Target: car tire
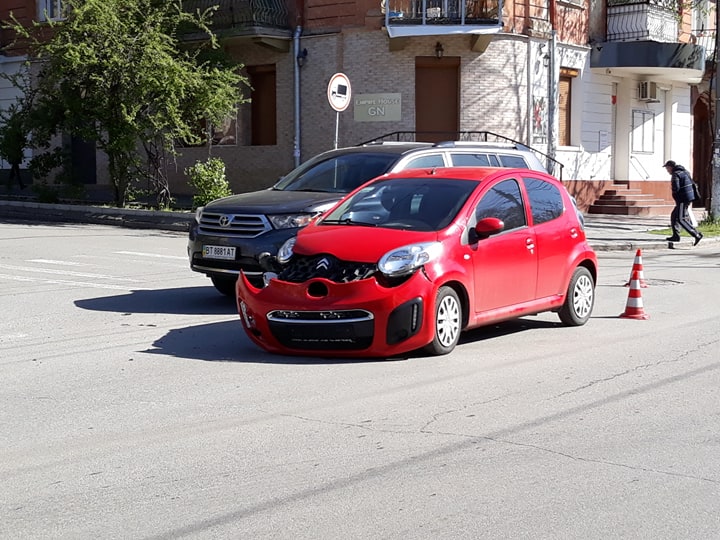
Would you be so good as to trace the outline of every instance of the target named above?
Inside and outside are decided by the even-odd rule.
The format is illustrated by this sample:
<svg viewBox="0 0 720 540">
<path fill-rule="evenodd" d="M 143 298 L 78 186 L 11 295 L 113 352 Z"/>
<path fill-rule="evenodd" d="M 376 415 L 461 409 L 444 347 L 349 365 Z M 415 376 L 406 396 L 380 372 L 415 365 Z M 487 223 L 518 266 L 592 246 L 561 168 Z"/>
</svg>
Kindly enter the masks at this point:
<svg viewBox="0 0 720 540">
<path fill-rule="evenodd" d="M 424 348 L 425 352 L 436 356 L 448 354 L 453 351 L 459 340 L 463 320 L 462 307 L 458 296 L 454 289 L 447 286 L 439 288 L 435 302 L 435 315 L 433 319 L 434 329 L 434 340 Z"/>
<path fill-rule="evenodd" d="M 595 284 L 592 275 L 588 269 L 582 266 L 576 268 L 573 274 L 569 284 L 564 304 L 558 313 L 562 323 L 566 326 L 579 326 L 583 325 L 587 322 L 591 315 L 594 304 L 594 290 Z"/>
<path fill-rule="evenodd" d="M 231 297 L 235 297 L 236 291 L 236 286 L 237 278 L 210 277 L 215 288 L 223 295 Z"/>
</svg>

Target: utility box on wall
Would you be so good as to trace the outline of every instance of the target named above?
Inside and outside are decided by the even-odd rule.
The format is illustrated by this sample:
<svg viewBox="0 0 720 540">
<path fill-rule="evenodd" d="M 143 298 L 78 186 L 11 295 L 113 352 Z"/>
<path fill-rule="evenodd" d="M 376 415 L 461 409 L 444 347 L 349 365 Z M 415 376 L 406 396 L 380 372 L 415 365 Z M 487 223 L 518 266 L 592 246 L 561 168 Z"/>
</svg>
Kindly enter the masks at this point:
<svg viewBox="0 0 720 540">
<path fill-rule="evenodd" d="M 657 101 L 657 83 L 648 81 L 639 82 L 638 89 L 639 100 L 644 101 Z"/>
</svg>

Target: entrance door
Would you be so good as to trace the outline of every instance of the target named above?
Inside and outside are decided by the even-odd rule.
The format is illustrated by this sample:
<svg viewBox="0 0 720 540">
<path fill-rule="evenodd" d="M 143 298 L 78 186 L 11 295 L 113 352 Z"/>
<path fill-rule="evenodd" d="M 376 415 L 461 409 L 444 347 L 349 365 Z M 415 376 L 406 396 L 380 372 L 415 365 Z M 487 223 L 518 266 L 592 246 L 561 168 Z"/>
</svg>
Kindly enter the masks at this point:
<svg viewBox="0 0 720 540">
<path fill-rule="evenodd" d="M 417 57 L 415 71 L 415 129 L 418 133 L 417 140 L 432 142 L 456 139 L 459 128 L 460 93 L 459 88 L 459 78 L 460 58 L 453 58 Z"/>
<path fill-rule="evenodd" d="M 70 139 L 70 149 L 72 172 L 75 180 L 85 184 L 97 184 L 96 159 L 96 144 L 93 142 L 89 142 L 73 135 Z"/>
</svg>

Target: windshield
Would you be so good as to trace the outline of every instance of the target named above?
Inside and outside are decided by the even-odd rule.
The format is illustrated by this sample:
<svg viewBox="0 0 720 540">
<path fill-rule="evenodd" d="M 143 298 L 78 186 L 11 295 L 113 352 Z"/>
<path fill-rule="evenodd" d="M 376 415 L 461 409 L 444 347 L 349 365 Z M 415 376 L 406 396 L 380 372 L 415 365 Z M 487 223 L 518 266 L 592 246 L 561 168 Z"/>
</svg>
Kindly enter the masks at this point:
<svg viewBox="0 0 720 540">
<path fill-rule="evenodd" d="M 476 181 L 449 179 L 401 178 L 374 182 L 345 201 L 321 220 L 320 224 L 371 226 L 421 231 L 438 231 L 448 226 L 455 217 L 477 185 Z"/>
<path fill-rule="evenodd" d="M 358 187 L 367 181 L 388 171 L 398 158 L 397 154 L 361 152 L 333 156 L 320 161 L 310 160 L 292 171 L 275 185 L 273 189 L 291 191 L 309 191 L 347 193 Z"/>
</svg>

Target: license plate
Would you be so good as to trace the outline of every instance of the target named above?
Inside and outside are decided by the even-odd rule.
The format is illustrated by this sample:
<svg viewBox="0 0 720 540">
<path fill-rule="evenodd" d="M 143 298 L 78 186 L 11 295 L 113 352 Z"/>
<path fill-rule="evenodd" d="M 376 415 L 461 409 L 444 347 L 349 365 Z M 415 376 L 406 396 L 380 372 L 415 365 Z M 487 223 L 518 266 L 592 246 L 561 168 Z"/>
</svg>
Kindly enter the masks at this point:
<svg viewBox="0 0 720 540">
<path fill-rule="evenodd" d="M 236 247 L 219 246 L 209 245 L 204 245 L 203 248 L 203 257 L 206 258 L 213 259 L 234 260 L 236 253 Z"/>
</svg>

